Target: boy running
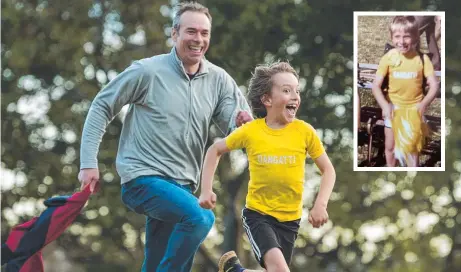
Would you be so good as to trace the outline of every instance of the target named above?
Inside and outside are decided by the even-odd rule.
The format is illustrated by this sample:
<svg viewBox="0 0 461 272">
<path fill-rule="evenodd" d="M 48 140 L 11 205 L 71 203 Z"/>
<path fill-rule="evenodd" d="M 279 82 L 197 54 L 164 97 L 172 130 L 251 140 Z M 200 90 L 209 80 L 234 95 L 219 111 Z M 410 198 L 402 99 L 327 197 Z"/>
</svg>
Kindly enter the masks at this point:
<svg viewBox="0 0 461 272">
<path fill-rule="evenodd" d="M 304 188 L 305 161 L 307 154 L 312 158 L 322 173 L 322 179 L 319 193 L 308 220 L 316 229 L 328 221 L 327 204 L 335 182 L 335 171 L 314 128 L 309 124 L 295 117 L 300 104 L 298 74 L 288 63 L 280 62 L 270 65 L 257 67 L 250 82 L 248 99 L 257 119 L 238 128 L 227 137 L 213 144 L 208 150 L 205 158 L 202 176 L 201 194 L 199 200 L 202 207 L 211 209 L 215 207 L 216 197 L 212 190 L 212 181 L 221 155 L 231 150 L 246 149 L 249 161 L 250 178 L 246 206 L 242 212 L 242 220 L 257 261 L 268 271 L 289 271 L 288 265 L 290 264 L 295 241 L 299 230 L 303 204 L 302 199 Z M 232 251 L 223 255 L 219 265 L 220 271 L 232 272 L 249 271 L 242 268 L 234 252 Z"/>
</svg>

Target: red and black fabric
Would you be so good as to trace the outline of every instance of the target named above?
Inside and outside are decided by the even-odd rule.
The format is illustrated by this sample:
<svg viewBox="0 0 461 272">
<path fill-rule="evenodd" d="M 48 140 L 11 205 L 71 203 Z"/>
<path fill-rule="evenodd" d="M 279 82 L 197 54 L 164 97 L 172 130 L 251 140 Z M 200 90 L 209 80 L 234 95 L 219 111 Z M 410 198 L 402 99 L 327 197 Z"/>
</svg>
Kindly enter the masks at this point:
<svg viewBox="0 0 461 272">
<path fill-rule="evenodd" d="M 44 202 L 47 208 L 40 216 L 20 225 L 14 227 L 10 233 L 6 241 L 2 246 L 1 255 L 1 261 L 2 267 L 5 263 L 5 272 L 43 272 L 44 268 L 41 250 L 48 244 L 58 238 L 80 213 L 91 193 L 88 185 L 85 189 L 70 196 L 61 196 L 50 198 Z"/>
</svg>

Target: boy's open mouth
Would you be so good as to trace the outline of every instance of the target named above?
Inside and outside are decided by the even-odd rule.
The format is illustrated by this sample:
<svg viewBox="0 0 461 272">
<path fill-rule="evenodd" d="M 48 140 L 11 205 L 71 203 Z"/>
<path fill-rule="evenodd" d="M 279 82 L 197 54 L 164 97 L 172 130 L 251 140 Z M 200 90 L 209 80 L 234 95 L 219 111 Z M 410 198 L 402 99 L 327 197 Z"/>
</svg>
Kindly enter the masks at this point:
<svg viewBox="0 0 461 272">
<path fill-rule="evenodd" d="M 403 51 L 408 50 L 410 49 L 410 45 L 402 44 L 403 45 L 399 45 L 396 47 L 400 50 L 405 50 Z"/>
<path fill-rule="evenodd" d="M 295 116 L 297 108 L 297 105 L 295 104 L 288 104 L 287 106 L 286 104 L 287 113 L 288 111 L 289 115 L 293 117 L 294 116 Z"/>
</svg>

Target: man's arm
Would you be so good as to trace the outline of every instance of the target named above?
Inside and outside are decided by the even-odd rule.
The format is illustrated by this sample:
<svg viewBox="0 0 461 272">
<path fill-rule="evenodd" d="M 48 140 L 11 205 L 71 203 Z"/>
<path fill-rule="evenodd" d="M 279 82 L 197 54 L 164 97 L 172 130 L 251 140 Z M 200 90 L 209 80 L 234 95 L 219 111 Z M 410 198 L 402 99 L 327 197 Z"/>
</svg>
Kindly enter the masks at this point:
<svg viewBox="0 0 461 272">
<path fill-rule="evenodd" d="M 97 180 L 100 177 L 94 177 L 98 171 L 95 171 L 98 167 L 97 155 L 100 143 L 105 132 L 107 126 L 120 111 L 122 107 L 128 104 L 132 104 L 143 103 L 145 97 L 147 92 L 147 87 L 149 83 L 149 76 L 145 73 L 144 68 L 139 62 L 135 62 L 129 67 L 115 78 L 97 94 L 90 107 L 83 129 L 82 133 L 80 155 L 80 169 L 93 169 L 91 175 L 87 175 L 80 173 L 79 178 L 83 183 L 82 187 L 91 181 Z"/>
<path fill-rule="evenodd" d="M 250 107 L 241 91 L 235 81 L 226 73 L 223 80 L 220 91 L 220 95 L 217 107 L 214 112 L 213 121 L 224 135 L 228 134 L 234 130 L 242 124 L 247 122 L 253 120 Z M 245 112 L 248 114 L 241 114 Z"/>
</svg>

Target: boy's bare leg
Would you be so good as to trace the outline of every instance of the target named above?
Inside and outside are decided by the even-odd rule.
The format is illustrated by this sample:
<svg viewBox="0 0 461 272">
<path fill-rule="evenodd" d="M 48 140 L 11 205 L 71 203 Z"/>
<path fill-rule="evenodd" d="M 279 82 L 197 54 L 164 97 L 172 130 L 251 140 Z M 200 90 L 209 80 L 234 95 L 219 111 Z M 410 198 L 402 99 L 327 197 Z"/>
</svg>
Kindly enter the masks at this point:
<svg viewBox="0 0 461 272">
<path fill-rule="evenodd" d="M 264 263 L 268 272 L 288 272 L 290 271 L 283 255 L 283 254 L 279 248 L 272 248 L 265 254 L 264 255 L 263 260 L 264 258 Z"/>
<path fill-rule="evenodd" d="M 415 153 L 417 154 L 412 154 L 408 155 L 409 158 L 408 163 L 408 167 L 418 167 L 419 165 L 419 154 Z"/>
<path fill-rule="evenodd" d="M 396 161 L 394 153 L 394 135 L 392 129 L 392 128 L 385 127 L 384 129 L 385 139 L 385 155 L 386 159 L 387 167 L 395 167 L 396 163 Z"/>
</svg>

